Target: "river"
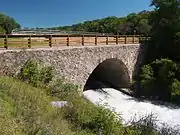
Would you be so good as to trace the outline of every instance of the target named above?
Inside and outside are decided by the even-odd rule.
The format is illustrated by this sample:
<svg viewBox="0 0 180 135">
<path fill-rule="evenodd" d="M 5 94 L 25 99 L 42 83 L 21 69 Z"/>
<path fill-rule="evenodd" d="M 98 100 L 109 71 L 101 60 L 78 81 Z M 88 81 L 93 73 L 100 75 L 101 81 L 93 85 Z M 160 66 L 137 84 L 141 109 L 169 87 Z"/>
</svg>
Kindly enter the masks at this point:
<svg viewBox="0 0 180 135">
<path fill-rule="evenodd" d="M 122 120 L 123 124 L 126 124 L 133 119 L 138 120 L 144 116 L 146 116 L 152 114 L 156 117 L 157 121 L 156 122 L 158 128 L 162 128 L 164 125 L 162 124 L 165 124 L 169 126 L 170 127 L 175 127 L 180 129 L 180 108 L 175 108 L 162 105 L 160 105 L 154 104 L 149 101 L 139 101 L 133 97 L 127 95 L 114 89 L 110 88 L 106 88 L 102 90 L 106 93 L 99 92 L 101 91 L 88 90 L 84 92 L 83 93 L 86 98 L 93 103 L 97 105 L 99 104 L 104 105 L 102 104 L 106 104 L 109 106 L 105 106 L 112 110 L 113 109 L 118 113 L 122 114 L 121 115 Z"/>
</svg>

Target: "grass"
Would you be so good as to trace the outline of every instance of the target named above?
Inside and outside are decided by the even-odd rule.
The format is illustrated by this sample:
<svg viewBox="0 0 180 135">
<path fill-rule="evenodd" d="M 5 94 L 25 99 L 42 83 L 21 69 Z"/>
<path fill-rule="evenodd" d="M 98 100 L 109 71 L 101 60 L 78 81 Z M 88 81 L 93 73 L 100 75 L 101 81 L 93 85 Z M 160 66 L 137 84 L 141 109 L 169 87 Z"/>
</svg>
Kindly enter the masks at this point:
<svg viewBox="0 0 180 135">
<path fill-rule="evenodd" d="M 79 133 L 80 134 L 84 133 L 85 134 L 89 132 L 83 131 L 84 130 L 78 131 L 72 131 L 68 123 L 68 121 L 62 118 L 62 111 L 60 111 L 60 109 L 53 108 L 50 103 L 53 99 L 53 97 L 48 96 L 45 91 L 45 90 L 38 88 L 33 87 L 25 83 L 23 83 L 17 80 L 12 79 L 12 78 L 1 76 L 0 79 L 0 134 L 3 135 L 43 135 L 45 134 L 50 135 L 71 135 Z"/>
</svg>

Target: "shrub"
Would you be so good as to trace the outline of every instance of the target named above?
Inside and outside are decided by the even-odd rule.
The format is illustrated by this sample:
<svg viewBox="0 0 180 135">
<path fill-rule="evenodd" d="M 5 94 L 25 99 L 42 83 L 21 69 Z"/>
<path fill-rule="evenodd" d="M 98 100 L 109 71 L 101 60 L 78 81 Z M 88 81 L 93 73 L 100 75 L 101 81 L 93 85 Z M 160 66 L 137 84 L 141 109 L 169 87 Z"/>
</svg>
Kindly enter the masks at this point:
<svg viewBox="0 0 180 135">
<path fill-rule="evenodd" d="M 164 124 L 162 124 L 162 128 L 158 131 L 157 130 L 158 135 L 179 135 L 180 133 L 179 127 L 174 126 L 176 127 L 169 127 L 168 125 Z"/>
<path fill-rule="evenodd" d="M 105 135 L 117 135 L 121 134 L 122 125 L 121 124 L 116 114 L 112 112 L 108 109 L 103 108 L 105 107 L 100 106 L 96 106 L 91 103 L 85 99 L 80 98 L 76 97 L 72 97 L 74 98 L 71 98 L 70 105 L 64 108 L 64 117 L 69 121 L 71 121 L 74 125 L 79 126 L 80 129 L 84 129 L 92 131 L 96 134 L 99 133 L 99 130 L 102 130 L 102 134 Z"/>
<path fill-rule="evenodd" d="M 171 99 L 173 102 L 180 103 L 180 81 L 179 81 L 176 79 L 175 79 L 172 84 L 171 88 L 172 90 L 171 95 Z"/>
<path fill-rule="evenodd" d="M 152 97 L 156 99 L 156 98 L 167 101 L 170 101 L 173 95 L 175 94 L 173 94 L 176 90 L 176 94 L 179 91 L 177 87 L 180 86 L 177 84 L 177 80 L 175 83 L 174 80 L 178 78 L 179 78 L 178 75 L 179 69 L 177 64 L 171 60 L 167 59 L 162 59 L 158 60 L 157 58 L 157 60 L 149 64 L 142 67 L 142 70 L 140 76 L 140 88 L 141 94 L 147 97 Z"/>
<path fill-rule="evenodd" d="M 31 84 L 36 87 L 43 86 L 41 85 L 47 84 L 52 80 L 53 76 L 53 68 L 51 67 L 43 67 L 41 64 L 34 60 L 29 60 L 24 66 L 21 70 L 19 74 L 18 73 L 18 78 Z"/>
<path fill-rule="evenodd" d="M 70 83 L 66 83 L 65 84 L 64 79 L 54 79 L 49 85 L 48 87 L 48 91 L 51 96 L 53 96 L 57 97 L 62 100 L 64 100 L 68 98 L 68 97 L 73 95 L 78 94 L 78 86 Z"/>
<path fill-rule="evenodd" d="M 50 67 L 43 66 L 42 63 L 38 62 L 34 60 L 29 60 L 24 66 L 21 70 L 22 71 L 18 74 L 18 78 L 26 82 L 31 84 L 36 87 L 40 87 L 44 88 L 48 90 L 48 94 L 49 94 L 52 96 L 58 97 L 59 99 L 64 100 L 70 95 L 75 94 L 75 93 L 78 94 L 78 86 L 70 83 L 65 83 L 64 79 L 62 78 L 54 78 L 54 73 L 53 68 L 49 66 Z"/>
<path fill-rule="evenodd" d="M 180 32 L 177 32 L 175 36 L 175 40 L 176 38 L 175 43 L 177 43 L 179 46 L 180 42 Z"/>
<path fill-rule="evenodd" d="M 159 59 L 161 60 L 157 60 L 151 64 L 153 68 L 154 74 L 154 76 L 156 79 L 155 87 L 154 92 L 157 96 L 158 94 L 159 99 L 167 101 L 170 101 L 171 97 L 171 93 L 172 91 L 171 86 L 174 80 L 177 76 L 177 73 L 179 69 L 178 68 L 177 64 L 171 60 L 165 59 Z"/>
<path fill-rule="evenodd" d="M 140 119 L 141 120 L 136 121 L 134 120 L 130 121 L 130 126 L 128 126 L 128 129 L 131 129 L 132 133 L 133 131 L 135 135 L 179 135 L 180 133 L 179 126 L 169 127 L 167 124 L 161 123 L 163 125 L 160 127 L 158 127 L 156 123 L 158 121 L 157 116 L 156 118 L 154 114 L 150 114 L 150 115 L 145 116 Z"/>
<path fill-rule="evenodd" d="M 135 129 L 139 132 L 138 135 L 158 135 L 156 129 L 156 123 L 155 125 L 156 119 L 153 115 L 154 114 L 150 114 L 150 115 L 143 117 L 139 120 L 137 121 L 131 121 L 131 125 L 130 127 L 135 130 Z"/>
<path fill-rule="evenodd" d="M 43 84 L 47 84 L 51 81 L 52 81 L 53 76 L 54 78 L 53 73 L 53 68 L 51 67 L 44 67 L 40 69 L 40 73 L 39 77 L 40 75 L 40 80 Z"/>
<path fill-rule="evenodd" d="M 140 90 L 143 90 L 139 92 L 141 93 L 140 94 L 145 96 L 152 95 L 152 91 L 155 79 L 154 78 L 154 73 L 152 67 L 150 65 L 146 65 L 142 67 L 142 71 L 140 75 Z"/>
<path fill-rule="evenodd" d="M 156 73 L 155 75 L 157 76 L 154 76 L 158 78 L 156 79 L 162 79 L 160 80 L 166 81 L 166 80 L 168 81 L 175 77 L 176 75 L 177 70 L 178 72 L 178 67 L 176 63 L 171 60 L 167 59 L 158 59 L 151 64 L 151 65 Z"/>
</svg>

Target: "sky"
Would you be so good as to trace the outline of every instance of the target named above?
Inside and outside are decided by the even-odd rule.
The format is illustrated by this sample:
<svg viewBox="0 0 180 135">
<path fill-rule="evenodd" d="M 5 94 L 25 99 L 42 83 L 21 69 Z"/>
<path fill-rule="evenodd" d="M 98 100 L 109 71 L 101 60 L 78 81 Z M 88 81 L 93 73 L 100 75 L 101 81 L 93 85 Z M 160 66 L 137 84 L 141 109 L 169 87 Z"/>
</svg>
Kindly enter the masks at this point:
<svg viewBox="0 0 180 135">
<path fill-rule="evenodd" d="M 139 12 L 143 10 L 149 10 L 153 9 L 149 6 L 151 2 L 151 0 L 1 0 L 0 8 L 0 12 L 2 12 L 9 16 L 13 17 L 17 22 L 21 24 L 22 27 L 31 27 L 29 28 L 36 27 L 52 27 L 59 26 L 70 25 L 82 22 L 84 21 L 98 19 L 103 18 L 109 16 L 115 16 L 120 17 L 128 15 L 130 13 L 135 12 L 135 13 Z"/>
</svg>

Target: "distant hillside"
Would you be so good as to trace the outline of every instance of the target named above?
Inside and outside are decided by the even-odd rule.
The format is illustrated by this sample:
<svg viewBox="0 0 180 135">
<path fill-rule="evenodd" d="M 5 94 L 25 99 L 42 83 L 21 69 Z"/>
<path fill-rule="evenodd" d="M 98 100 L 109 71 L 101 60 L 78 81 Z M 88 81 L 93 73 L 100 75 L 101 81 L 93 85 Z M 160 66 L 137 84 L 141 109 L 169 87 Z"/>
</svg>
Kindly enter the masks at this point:
<svg viewBox="0 0 180 135">
<path fill-rule="evenodd" d="M 104 33 L 123 34 L 140 34 L 145 35 L 149 34 L 151 26 L 148 24 L 149 20 L 149 17 L 151 13 L 150 11 L 142 11 L 137 14 L 136 13 L 132 13 L 125 17 L 118 18 L 118 17 L 111 16 L 106 18 L 89 21 L 86 21 L 82 23 L 75 24 L 71 26 L 63 26 L 50 28 L 50 29 L 68 31 L 74 31 L 93 32 Z"/>
</svg>

